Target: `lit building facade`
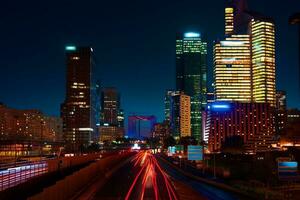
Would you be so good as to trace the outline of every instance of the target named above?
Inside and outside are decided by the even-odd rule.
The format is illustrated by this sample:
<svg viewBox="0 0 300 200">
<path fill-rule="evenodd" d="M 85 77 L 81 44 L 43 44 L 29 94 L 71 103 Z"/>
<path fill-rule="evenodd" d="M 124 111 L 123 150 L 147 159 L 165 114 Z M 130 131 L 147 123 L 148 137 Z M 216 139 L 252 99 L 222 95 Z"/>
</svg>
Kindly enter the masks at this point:
<svg viewBox="0 0 300 200">
<path fill-rule="evenodd" d="M 180 137 L 191 136 L 191 98 L 187 95 L 186 95 L 182 93 L 178 94 L 174 94 L 172 97 L 171 106 L 171 120 L 172 136 L 176 137 L 176 138 Z"/>
<path fill-rule="evenodd" d="M 96 100 L 97 90 L 95 81 L 93 78 L 94 61 L 93 60 L 93 50 L 89 47 L 66 46 L 65 50 L 66 52 L 66 63 L 67 67 L 66 82 L 66 97 L 64 102 L 61 107 L 61 114 L 63 121 L 63 127 L 64 137 L 66 144 L 66 151 L 78 152 L 84 149 L 92 143 L 93 135 L 96 134 L 96 112 L 99 108 L 96 108 Z"/>
<path fill-rule="evenodd" d="M 252 61 L 252 72 L 253 102 L 268 103 L 274 107 L 275 107 L 276 101 L 275 75 L 275 26 L 272 20 L 261 19 L 257 19 L 253 18 L 250 23 L 251 37 Z"/>
<path fill-rule="evenodd" d="M 109 88 L 103 88 L 101 94 L 101 117 L 100 124 L 103 125 L 105 124 L 110 126 L 118 126 L 118 116 L 120 109 L 120 96 L 116 88 L 111 87 Z"/>
<path fill-rule="evenodd" d="M 110 141 L 114 140 L 118 138 L 124 137 L 124 112 L 120 107 L 120 95 L 117 89 L 113 87 L 106 87 L 108 88 L 103 88 L 101 94 L 101 115 L 99 132 L 100 134 L 100 141 Z"/>
<path fill-rule="evenodd" d="M 102 142 L 106 142 L 106 141 L 110 142 L 114 141 L 119 138 L 123 138 L 124 136 L 124 129 L 123 127 L 113 126 L 101 126 L 99 127 L 100 137 L 100 141 Z"/>
<path fill-rule="evenodd" d="M 274 142 L 275 131 L 274 122 L 275 118 L 274 113 L 274 108 L 267 103 L 252 103 L 230 102 L 216 102 L 208 105 L 207 116 L 208 121 L 207 126 L 209 134 L 208 137 L 208 148 L 210 152 L 220 152 L 222 149 L 222 145 L 233 136 L 239 136 L 242 140 L 244 144 L 244 151 L 249 153 L 253 153 L 267 151 L 271 151 L 271 146 Z"/>
<path fill-rule="evenodd" d="M 275 26 L 273 20 L 259 15 L 244 11 L 237 6 L 229 5 L 231 6 L 225 8 L 225 39 L 221 41 L 217 41 L 214 46 L 214 87 L 217 101 L 230 101 L 249 102 L 268 103 L 275 108 L 276 100 L 275 73 Z M 247 24 L 246 28 L 248 33 L 244 31 L 245 24 Z M 239 22 L 238 26 L 235 22 Z M 238 4 L 240 2 L 234 2 Z"/>
<path fill-rule="evenodd" d="M 169 123 L 169 121 L 165 120 L 164 122 L 160 123 L 156 123 L 154 126 L 152 136 L 154 138 L 159 138 L 159 141 L 162 143 L 164 139 L 165 138 L 171 135 L 171 131 Z"/>
<path fill-rule="evenodd" d="M 202 116 L 201 112 L 204 110 L 206 103 L 207 82 L 206 78 L 207 74 L 206 58 L 207 54 L 207 43 L 202 39 L 200 33 L 189 32 L 182 35 L 178 35 L 176 39 L 176 90 L 183 92 L 191 98 L 191 132 L 192 136 L 199 141 L 203 140 L 202 139 Z"/>
<path fill-rule="evenodd" d="M 62 134 L 62 120 L 57 117 L 52 117 L 46 116 L 41 112 L 37 110 L 22 110 L 10 108 L 3 104 L 0 104 L 0 157 L 5 156 L 9 157 L 14 156 L 38 155 L 40 153 L 42 147 L 45 154 L 63 145 Z"/>
<path fill-rule="evenodd" d="M 222 41 L 215 43 L 214 50 L 214 83 L 216 98 L 216 100 L 221 101 L 230 101 L 251 102 L 251 58 L 250 39 L 250 35 L 233 35 L 229 37 Z"/>
<path fill-rule="evenodd" d="M 232 35 L 234 32 L 234 8 L 230 7 L 226 7 L 225 10 L 225 35 Z"/>
</svg>

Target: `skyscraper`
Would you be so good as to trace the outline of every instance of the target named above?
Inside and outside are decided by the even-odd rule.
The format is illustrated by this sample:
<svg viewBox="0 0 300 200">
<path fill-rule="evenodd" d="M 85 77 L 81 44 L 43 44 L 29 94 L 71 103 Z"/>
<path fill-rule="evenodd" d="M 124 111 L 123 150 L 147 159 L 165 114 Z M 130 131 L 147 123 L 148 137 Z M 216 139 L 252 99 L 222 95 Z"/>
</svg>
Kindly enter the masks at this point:
<svg viewBox="0 0 300 200">
<path fill-rule="evenodd" d="M 101 94 L 101 109 L 100 130 L 100 140 L 103 141 L 111 141 L 124 136 L 124 115 L 123 111 L 120 107 L 120 95 L 117 89 L 113 87 L 106 87 L 108 88 L 103 88 Z"/>
<path fill-rule="evenodd" d="M 273 21 L 265 18 L 258 18 L 254 17 L 250 22 L 251 38 L 252 62 L 252 77 L 253 99 L 254 102 L 265 103 L 269 103 L 275 108 L 276 100 L 275 75 L 275 27 Z"/>
<path fill-rule="evenodd" d="M 66 80 L 66 95 L 65 100 L 61 107 L 61 116 L 63 120 L 63 129 L 66 146 L 67 151 L 80 151 L 87 147 L 92 141 L 93 135 L 95 132 L 96 121 L 95 117 L 97 108 L 95 106 L 96 85 L 94 81 L 92 71 L 94 67 L 93 54 L 92 48 L 86 47 L 66 46 L 65 50 L 66 52 L 66 63 L 67 67 Z"/>
<path fill-rule="evenodd" d="M 103 88 L 101 94 L 101 117 L 100 124 L 102 125 L 106 124 L 108 125 L 117 126 L 118 124 L 118 114 L 120 110 L 120 97 L 118 92 L 116 88 L 110 87 L 108 88 Z"/>
<path fill-rule="evenodd" d="M 189 32 L 182 35 L 177 35 L 176 42 L 176 90 L 184 92 L 184 94 L 190 96 L 191 100 L 191 133 L 198 141 L 202 141 L 202 121 L 201 119 L 202 115 L 201 113 L 206 104 L 206 94 L 207 90 L 206 79 L 207 70 L 206 65 L 207 47 L 207 43 L 202 40 L 200 33 Z"/>
<path fill-rule="evenodd" d="M 249 102 L 268 103 L 275 108 L 276 99 L 275 98 L 276 93 L 275 82 L 275 28 L 273 20 L 253 12 L 246 11 L 234 5 L 231 5 L 225 8 L 225 39 L 222 41 L 216 41 L 214 48 L 214 82 L 216 96 L 216 100 L 221 101 L 230 101 Z M 248 24 L 248 33 L 245 33 L 244 29 L 238 26 L 244 27 L 244 23 Z"/>
<path fill-rule="evenodd" d="M 256 13 L 247 11 L 245 1 L 233 0 L 225 9 L 225 39 L 215 42 L 214 49 L 214 86 L 216 101 L 209 106 L 207 112 L 202 116 L 206 118 L 205 129 L 205 140 L 208 140 L 210 151 L 220 151 L 223 144 L 229 143 L 233 140 L 240 137 L 246 149 L 250 152 L 267 151 L 271 149 L 270 146 L 274 141 L 275 129 L 275 72 L 275 28 L 273 20 Z"/>
<path fill-rule="evenodd" d="M 214 48 L 214 74 L 215 84 L 214 82 L 215 89 L 216 99 L 220 101 L 232 101 L 251 102 L 251 58 L 250 39 L 250 35 L 233 35 L 228 37 L 224 41 L 216 42 Z"/>
</svg>

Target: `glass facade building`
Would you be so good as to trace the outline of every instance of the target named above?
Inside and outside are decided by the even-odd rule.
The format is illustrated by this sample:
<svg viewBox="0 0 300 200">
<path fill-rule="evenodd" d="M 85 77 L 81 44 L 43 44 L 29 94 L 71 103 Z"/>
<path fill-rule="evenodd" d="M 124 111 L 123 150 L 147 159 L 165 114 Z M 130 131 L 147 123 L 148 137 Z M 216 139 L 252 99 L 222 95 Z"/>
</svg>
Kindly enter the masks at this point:
<svg viewBox="0 0 300 200">
<path fill-rule="evenodd" d="M 177 35 L 176 42 L 176 90 L 184 92 L 184 94 L 190 96 L 191 100 L 191 135 L 199 141 L 203 140 L 202 139 L 202 115 L 201 113 L 204 108 L 206 104 L 206 99 L 207 87 L 206 83 L 207 69 L 206 63 L 207 51 L 207 43 L 203 41 L 200 34 L 192 32 L 189 32 L 182 35 L 182 34 Z"/>
</svg>

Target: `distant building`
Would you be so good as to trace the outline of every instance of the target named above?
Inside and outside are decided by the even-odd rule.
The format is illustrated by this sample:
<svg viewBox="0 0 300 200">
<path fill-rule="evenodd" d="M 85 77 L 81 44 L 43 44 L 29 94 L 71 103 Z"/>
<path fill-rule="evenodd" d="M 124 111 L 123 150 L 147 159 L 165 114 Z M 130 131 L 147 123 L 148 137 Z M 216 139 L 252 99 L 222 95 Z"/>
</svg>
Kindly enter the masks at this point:
<svg viewBox="0 0 300 200">
<path fill-rule="evenodd" d="M 49 151 L 53 151 L 56 148 L 63 145 L 62 136 L 62 122 L 60 118 L 56 117 L 50 117 L 46 116 L 41 112 L 37 110 L 22 110 L 10 108 L 3 104 L 0 104 L 0 156 L 15 156 L 36 155 L 40 153 L 40 148 L 43 147 L 43 149 L 47 147 Z"/>
<path fill-rule="evenodd" d="M 120 97 L 118 92 L 116 88 L 110 87 L 108 88 L 103 88 L 101 92 L 101 117 L 100 124 L 103 125 L 114 126 L 118 126 L 118 116 L 120 109 Z"/>
<path fill-rule="evenodd" d="M 178 34 L 176 38 L 176 90 L 182 92 L 186 95 L 190 96 L 191 108 L 191 123 L 190 121 L 191 129 L 191 135 L 198 140 L 202 140 L 202 118 L 202 112 L 206 106 L 207 80 L 207 63 L 206 59 L 207 55 L 207 43 L 203 39 L 199 33 L 195 32 L 188 32 L 183 34 Z"/>
<path fill-rule="evenodd" d="M 280 141 L 279 143 L 281 147 L 296 146 L 300 147 L 300 110 L 296 109 L 288 109 L 287 112 L 287 122 L 284 128 L 280 132 Z"/>
<path fill-rule="evenodd" d="M 191 136 L 191 109 L 190 98 L 189 96 L 182 93 L 180 94 L 175 93 L 172 97 L 171 110 L 172 110 L 171 115 L 171 121 L 172 135 L 175 137 L 180 137 Z"/>
<path fill-rule="evenodd" d="M 164 102 L 165 106 L 165 120 L 166 120 L 170 122 L 171 121 L 172 105 L 172 97 L 178 94 L 180 94 L 180 92 L 179 91 L 171 90 L 167 90 L 165 96 Z"/>
<path fill-rule="evenodd" d="M 296 123 L 300 123 L 300 110 L 296 109 L 288 109 L 287 112 L 287 123 L 289 124 Z"/>
<path fill-rule="evenodd" d="M 95 134 L 96 134 L 97 112 L 98 108 L 96 108 L 97 102 L 97 86 L 95 81 L 93 72 L 94 68 L 93 49 L 89 47 L 66 46 L 65 50 L 66 52 L 66 64 L 67 68 L 66 81 L 66 95 L 65 100 L 61 107 L 61 114 L 63 121 L 63 127 L 64 137 L 66 144 L 66 151 L 70 151 L 75 152 L 80 151 L 86 148 L 91 144 Z"/>
<path fill-rule="evenodd" d="M 271 150 L 271 146 L 274 142 L 275 131 L 274 122 L 274 108 L 266 103 L 251 103 L 229 102 L 216 102 L 208 105 L 207 118 L 208 123 L 206 124 L 208 132 L 208 149 L 212 152 L 218 152 L 222 151 L 222 146 L 233 137 L 240 137 L 243 143 L 244 151 L 246 152 L 253 153 Z"/>
<path fill-rule="evenodd" d="M 100 137 L 100 141 L 102 142 L 106 142 L 106 141 L 110 142 L 114 141 L 118 138 L 120 138 L 124 137 L 124 128 L 116 126 L 101 126 L 99 127 Z"/>
<path fill-rule="evenodd" d="M 156 116 L 152 115 L 134 115 L 134 114 L 128 116 L 128 131 L 127 136 L 130 138 L 138 139 L 142 139 L 152 137 L 152 134 L 154 130 L 154 127 L 157 122 L 157 120 Z M 149 125 L 146 131 L 144 131 L 142 126 L 146 121 L 150 126 Z"/>
<path fill-rule="evenodd" d="M 100 131 L 100 141 L 112 141 L 116 139 L 117 138 L 124 137 L 124 113 L 122 109 L 120 107 L 120 95 L 116 88 L 112 87 L 107 87 L 102 89 L 101 94 L 101 115 L 99 133 Z"/>
<path fill-rule="evenodd" d="M 284 91 L 277 91 L 276 94 L 276 132 L 278 133 L 283 129 L 286 127 L 287 121 L 287 111 L 286 96 L 286 92 Z"/>
<path fill-rule="evenodd" d="M 207 105 L 209 103 L 213 103 L 215 100 L 215 94 L 211 92 L 207 92 L 207 96 L 206 94 L 207 98 L 206 96 L 207 100 Z"/>
<path fill-rule="evenodd" d="M 154 131 L 153 129 L 152 137 L 157 138 L 159 138 L 160 142 L 163 142 L 164 138 L 165 138 L 171 135 L 171 131 L 170 126 L 168 121 L 165 121 L 161 123 L 156 123 L 154 126 Z"/>
</svg>

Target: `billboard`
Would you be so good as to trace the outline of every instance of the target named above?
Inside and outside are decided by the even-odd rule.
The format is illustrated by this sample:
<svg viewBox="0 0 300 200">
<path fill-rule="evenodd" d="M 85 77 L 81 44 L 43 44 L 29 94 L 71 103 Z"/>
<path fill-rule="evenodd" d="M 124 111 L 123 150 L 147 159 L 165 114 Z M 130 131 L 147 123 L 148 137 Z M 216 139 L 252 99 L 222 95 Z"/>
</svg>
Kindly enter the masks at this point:
<svg viewBox="0 0 300 200">
<path fill-rule="evenodd" d="M 168 156 L 171 156 L 176 153 L 176 149 L 175 146 L 169 146 L 168 149 Z"/>
<path fill-rule="evenodd" d="M 188 145 L 188 160 L 200 161 L 203 160 L 203 147 L 199 145 Z"/>
<path fill-rule="evenodd" d="M 279 160 L 278 165 L 278 177 L 281 179 L 293 179 L 297 177 L 298 175 L 298 162 L 294 161 L 286 161 L 280 162 Z"/>
</svg>

